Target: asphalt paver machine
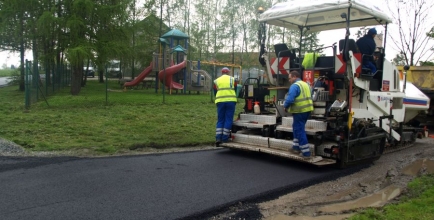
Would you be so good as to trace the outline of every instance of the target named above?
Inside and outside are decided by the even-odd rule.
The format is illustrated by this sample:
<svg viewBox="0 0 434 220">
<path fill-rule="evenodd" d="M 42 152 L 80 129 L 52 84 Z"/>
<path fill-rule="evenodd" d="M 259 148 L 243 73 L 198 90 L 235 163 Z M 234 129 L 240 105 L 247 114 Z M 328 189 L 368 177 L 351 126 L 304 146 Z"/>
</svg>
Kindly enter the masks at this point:
<svg viewBox="0 0 434 220">
<path fill-rule="evenodd" d="M 392 23 L 391 18 L 371 1 L 363 0 L 326 0 L 322 1 L 312 0 L 293 0 L 276 4 L 266 11 L 260 9 L 259 22 L 260 62 L 265 69 L 267 84 L 258 78 L 246 80 L 239 95 L 244 99 L 244 109 L 233 123 L 232 132 L 232 141 L 218 145 L 228 148 L 267 153 L 320 166 L 334 164 L 340 167 L 376 160 L 385 152 L 409 147 L 415 142 L 420 128 L 406 126 L 407 122 L 429 107 L 429 98 L 411 83 L 405 81 L 405 73 L 401 75 L 395 66 L 385 58 L 386 39 L 383 45 L 378 45 L 377 62 L 378 71 L 372 74 L 360 64 L 363 58 L 358 51 L 355 40 L 350 38 L 350 28 L 372 26 L 383 27 L 387 39 L 387 26 Z M 292 143 L 292 117 L 290 113 L 284 112 L 283 103 L 289 87 L 288 75 L 293 69 L 300 72 L 304 81 L 311 85 L 314 110 L 305 126 L 312 156 L 305 158 L 291 151 Z M 274 44 L 274 55 L 266 47 L 266 31 L 269 26 L 283 27 L 287 30 L 300 30 L 300 43 L 305 33 L 341 29 L 345 30 L 346 34 L 340 38 L 336 36 L 336 43 L 331 46 L 321 49 L 334 51 L 332 56 L 318 56 L 313 58 L 301 53 L 301 48 L 291 49 L 284 43 Z M 259 106 L 260 111 L 255 111 L 255 104 Z M 307 58 L 313 65 L 306 65 Z"/>
</svg>

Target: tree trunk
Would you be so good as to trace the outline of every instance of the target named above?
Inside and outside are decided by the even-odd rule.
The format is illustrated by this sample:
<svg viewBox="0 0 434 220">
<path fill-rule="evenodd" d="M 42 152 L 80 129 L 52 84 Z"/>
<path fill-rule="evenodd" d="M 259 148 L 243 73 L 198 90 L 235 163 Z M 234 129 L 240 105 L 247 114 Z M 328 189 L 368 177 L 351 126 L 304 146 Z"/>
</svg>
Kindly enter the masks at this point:
<svg viewBox="0 0 434 220">
<path fill-rule="evenodd" d="M 25 68 L 24 51 L 24 44 L 23 42 L 20 46 L 20 64 L 21 62 L 20 69 L 20 78 L 19 89 L 20 91 L 24 91 L 25 89 L 25 81 L 24 83 L 25 75 Z"/>
<path fill-rule="evenodd" d="M 20 64 L 21 62 L 20 73 L 19 90 L 22 91 L 26 90 L 25 89 L 24 79 L 25 73 L 25 64 L 24 55 L 25 51 L 24 44 L 24 38 L 23 34 L 24 28 L 24 23 L 22 15 L 20 18 L 20 25 L 19 23 L 20 29 Z"/>
<path fill-rule="evenodd" d="M 83 74 L 83 69 L 80 65 L 76 65 L 72 67 L 71 82 L 71 95 L 77 95 L 80 93 L 81 89 L 81 82 Z"/>
<path fill-rule="evenodd" d="M 32 40 L 33 46 L 32 55 L 33 53 L 33 60 L 32 64 L 33 64 L 32 70 L 33 80 L 35 88 L 37 88 L 40 86 L 42 86 L 42 82 L 40 78 L 39 71 L 39 58 L 38 49 L 37 51 L 38 46 L 36 38 L 36 36 L 35 34 Z"/>
<path fill-rule="evenodd" d="M 99 83 L 104 83 L 104 70 L 102 69 L 98 69 Z"/>
</svg>

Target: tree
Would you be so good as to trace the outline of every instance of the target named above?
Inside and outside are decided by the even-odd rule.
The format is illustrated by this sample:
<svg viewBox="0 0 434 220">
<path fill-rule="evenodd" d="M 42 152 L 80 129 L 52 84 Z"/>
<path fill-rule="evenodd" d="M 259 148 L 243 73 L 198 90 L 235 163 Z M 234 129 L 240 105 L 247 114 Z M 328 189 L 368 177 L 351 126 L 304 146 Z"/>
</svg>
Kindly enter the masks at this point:
<svg viewBox="0 0 434 220">
<path fill-rule="evenodd" d="M 313 52 L 322 53 L 322 49 L 318 49 L 324 47 L 324 45 L 320 44 L 319 43 L 318 34 L 321 32 L 307 32 L 303 37 L 303 42 L 301 49 L 302 53 L 305 52 L 303 53 Z"/>
<path fill-rule="evenodd" d="M 29 19 L 28 12 L 30 9 L 31 4 L 26 0 L 2 0 L 0 6 L 0 49 L 3 50 L 18 51 L 20 54 L 20 77 L 19 90 L 24 92 L 24 74 L 25 68 L 24 59 L 25 51 L 29 49 L 30 41 L 29 35 L 30 29 L 28 22 Z"/>
<path fill-rule="evenodd" d="M 96 65 L 100 82 L 104 81 L 103 75 L 105 67 L 108 61 L 114 59 L 120 60 L 126 66 L 132 66 L 132 71 L 141 64 L 147 65 L 152 58 L 153 52 L 159 51 L 157 40 L 167 30 L 174 28 L 181 30 L 190 36 L 188 52 L 190 59 L 210 60 L 222 62 L 234 62 L 249 66 L 246 61 L 251 61 L 251 53 L 258 50 L 257 27 L 259 26 L 256 18 L 258 6 L 271 7 L 272 2 L 268 0 L 213 0 L 209 1 L 201 0 L 194 1 L 188 0 L 152 0 L 144 1 L 141 9 L 136 0 L 0 0 L 0 50 L 20 51 L 22 55 L 22 64 L 24 64 L 24 52 L 31 49 L 35 59 L 33 63 L 36 67 L 38 62 L 45 68 L 48 81 L 51 74 L 56 78 L 55 74 L 62 64 L 66 63 L 71 66 L 71 94 L 77 95 L 85 84 L 85 78 L 83 74 L 83 67 L 89 61 Z M 299 34 L 295 31 L 290 31 L 280 28 L 272 28 L 268 37 L 270 44 L 285 42 L 291 44 L 291 48 L 298 48 Z M 315 35 L 305 37 L 308 42 L 302 51 L 310 51 L 319 46 Z M 158 24 L 164 23 L 169 25 L 160 30 L 164 32 L 159 33 Z M 231 52 L 220 56 L 222 52 Z M 147 17 L 142 21 L 140 16 Z"/>
<path fill-rule="evenodd" d="M 403 54 L 396 54 L 395 59 L 394 57 L 392 61 L 394 65 L 398 65 L 402 66 L 407 64 L 406 63 L 405 58 Z"/>
<path fill-rule="evenodd" d="M 432 9 L 434 5 L 434 1 L 430 0 L 388 0 L 388 5 L 395 23 L 398 25 L 397 30 L 390 30 L 390 35 L 395 48 L 400 52 L 404 59 L 406 64 L 408 64 L 412 66 L 418 64 L 421 59 L 428 59 L 433 56 L 432 43 L 430 40 L 429 35 L 426 34 L 432 26 L 430 15 Z"/>
<path fill-rule="evenodd" d="M 434 66 L 434 62 L 432 61 L 422 61 L 420 62 L 421 66 Z M 430 31 L 430 32 L 427 33 L 427 36 L 433 40 L 434 38 L 434 27 L 432 27 Z M 431 47 L 431 51 L 434 51 L 434 47 Z"/>
<path fill-rule="evenodd" d="M 432 61 L 424 61 L 426 62 L 422 61 L 421 62 L 421 66 L 434 66 L 434 62 Z"/>
<path fill-rule="evenodd" d="M 433 26 L 430 31 L 430 32 L 427 33 L 427 36 L 432 40 L 434 40 L 434 26 Z M 434 51 L 434 46 L 432 46 L 431 49 L 431 51 Z"/>
<path fill-rule="evenodd" d="M 80 0 L 64 0 L 70 2 L 66 5 L 67 9 L 67 21 L 66 21 L 69 39 L 66 51 L 66 55 L 71 65 L 72 72 L 71 81 L 71 95 L 78 95 L 81 89 L 81 81 L 83 77 L 83 72 L 84 60 L 89 58 L 94 59 L 98 69 L 100 82 L 104 81 L 102 75 L 106 63 L 112 59 L 119 59 L 123 62 L 122 57 L 128 57 L 131 52 L 130 47 L 130 38 L 126 33 L 126 22 L 128 18 L 128 6 L 132 0 L 98 0 L 94 1 Z"/>
<path fill-rule="evenodd" d="M 430 31 L 430 32 L 427 33 L 427 34 L 430 38 L 434 38 L 434 27 L 432 27 Z M 433 49 L 434 49 L 434 48 L 430 48 Z"/>
<path fill-rule="evenodd" d="M 212 17 L 213 13 L 209 9 L 210 6 L 207 6 L 207 1 L 199 0 L 192 4 L 194 4 L 197 15 L 201 19 L 195 19 L 191 23 L 190 29 L 188 30 L 190 38 L 190 44 L 194 44 L 194 47 L 190 47 L 189 54 L 191 59 L 196 60 L 201 60 L 209 55 L 212 48 L 209 36 L 210 36 L 212 21 Z M 202 57 L 202 53 L 204 53 L 205 57 Z"/>
</svg>

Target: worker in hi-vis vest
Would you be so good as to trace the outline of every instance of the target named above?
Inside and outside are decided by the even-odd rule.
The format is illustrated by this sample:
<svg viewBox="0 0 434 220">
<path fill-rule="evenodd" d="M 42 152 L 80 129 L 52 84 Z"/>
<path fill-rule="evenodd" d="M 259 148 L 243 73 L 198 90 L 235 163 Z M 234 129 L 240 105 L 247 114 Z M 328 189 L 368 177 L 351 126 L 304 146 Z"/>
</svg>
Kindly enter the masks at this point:
<svg viewBox="0 0 434 220">
<path fill-rule="evenodd" d="M 308 142 L 307 137 L 305 130 L 305 126 L 308 119 L 310 115 L 313 110 L 313 102 L 311 96 L 311 91 L 309 86 L 306 82 L 302 81 L 300 77 L 300 73 L 296 71 L 292 71 L 289 75 L 289 80 L 291 84 L 289 91 L 284 103 L 284 109 L 286 113 L 289 110 L 293 117 L 293 143 L 292 150 L 298 153 L 301 151 L 301 156 L 306 157 L 310 157 L 311 155 Z"/>
<path fill-rule="evenodd" d="M 222 75 L 214 81 L 214 90 L 216 93 L 215 103 L 217 106 L 217 112 L 218 118 L 216 126 L 216 146 L 223 142 L 227 142 L 231 139 L 230 135 L 237 101 L 236 93 L 237 83 L 233 77 L 229 75 L 230 71 L 227 67 L 222 68 Z"/>
</svg>

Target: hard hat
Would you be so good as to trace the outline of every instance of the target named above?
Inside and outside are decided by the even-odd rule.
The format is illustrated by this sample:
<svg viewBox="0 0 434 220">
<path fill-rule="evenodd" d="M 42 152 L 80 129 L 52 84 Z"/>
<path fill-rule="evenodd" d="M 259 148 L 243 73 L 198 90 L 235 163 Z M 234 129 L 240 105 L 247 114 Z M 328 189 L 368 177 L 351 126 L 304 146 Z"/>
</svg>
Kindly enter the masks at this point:
<svg viewBox="0 0 434 220">
<path fill-rule="evenodd" d="M 230 71 L 230 69 L 226 67 L 225 67 L 223 68 L 222 69 L 222 73 L 229 73 Z"/>
</svg>

